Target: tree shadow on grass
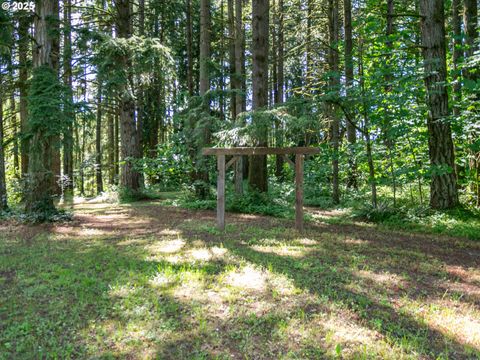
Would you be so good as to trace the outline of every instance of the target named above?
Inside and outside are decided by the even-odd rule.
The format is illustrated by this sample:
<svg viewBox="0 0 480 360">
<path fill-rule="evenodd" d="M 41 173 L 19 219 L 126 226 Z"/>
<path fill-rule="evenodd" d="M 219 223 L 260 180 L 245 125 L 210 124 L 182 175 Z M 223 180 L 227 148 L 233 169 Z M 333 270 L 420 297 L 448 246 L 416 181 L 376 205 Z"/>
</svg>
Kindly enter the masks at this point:
<svg viewBox="0 0 480 360">
<path fill-rule="evenodd" d="M 285 275 L 294 281 L 295 285 L 341 307 L 345 307 L 353 311 L 359 318 L 361 324 L 381 333 L 385 336 L 388 341 L 397 345 L 410 352 L 433 358 L 448 356 L 458 359 L 470 359 L 476 356 L 480 356 L 480 350 L 469 347 L 415 319 L 411 315 L 397 311 L 391 304 L 380 302 L 367 295 L 347 289 L 349 284 L 358 280 L 356 275 L 340 264 L 336 264 L 334 257 L 326 261 L 324 253 L 311 252 L 308 257 L 309 261 L 301 261 L 297 258 L 256 251 L 249 246 L 234 241 L 227 241 L 223 244 L 234 254 L 250 262 L 269 269 L 274 272 Z"/>
<path fill-rule="evenodd" d="M 183 264 L 173 264 L 163 261 L 144 261 L 144 250 L 139 246 L 122 247 L 103 242 L 59 241 L 48 239 L 48 236 L 36 239 L 35 246 L 26 246 L 20 240 L 8 242 L 8 246 L 0 244 L 0 272 L 10 270 L 15 272 L 4 281 L 0 278 L 0 358 L 44 358 L 51 357 L 64 358 L 115 357 L 119 355 L 126 357 L 138 356 L 129 352 L 130 344 L 115 341 L 115 336 L 122 338 L 122 333 L 135 331 L 129 328 L 136 323 L 146 335 L 130 336 L 133 343 L 163 332 L 184 331 L 189 327 L 188 321 L 191 311 L 188 305 L 168 295 L 168 288 L 163 288 L 161 293 L 145 290 L 151 288 L 150 280 L 157 274 L 167 271 L 175 280 L 162 286 L 174 286 L 179 280 L 176 276 L 182 272 L 190 271 L 212 276 L 224 270 L 225 264 L 220 261 L 187 265 Z"/>
<path fill-rule="evenodd" d="M 206 325 L 192 323 L 192 315 L 196 306 L 193 300 L 170 296 L 168 289 L 182 281 L 174 275 L 186 271 L 199 272 L 213 278 L 225 271 L 226 264 L 221 261 L 173 264 L 162 260 L 145 260 L 145 242 L 121 247 L 120 242 L 131 236 L 140 241 L 146 236 L 159 236 L 166 228 L 176 230 L 188 244 L 200 239 L 210 246 L 217 246 L 220 242 L 237 257 L 287 276 L 295 285 L 328 302 L 349 309 L 357 315 L 359 324 L 379 332 L 390 342 L 399 346 L 410 354 L 433 358 L 441 355 L 459 359 L 475 358 L 475 349 L 468 350 L 464 345 L 407 314 L 399 312 L 392 304 L 381 302 L 374 296 L 381 292 L 381 284 L 374 284 L 367 294 L 351 289 L 349 285 L 360 281 L 357 273 L 347 265 L 358 261 L 359 254 L 369 257 L 369 264 L 373 269 L 401 272 L 401 268 L 390 267 L 382 258 L 388 255 L 389 249 L 397 249 L 398 255 L 408 259 L 407 249 L 425 252 L 427 248 L 419 247 L 421 238 L 412 243 L 389 239 L 383 243 L 382 236 L 371 233 L 371 229 L 330 226 L 308 226 L 306 236 L 315 235 L 316 245 L 304 245 L 310 249 L 308 255 L 298 258 L 257 251 L 241 241 L 250 237 L 242 235 L 242 226 L 251 227 L 251 219 L 243 219 L 235 229 L 225 235 L 191 229 L 186 231 L 179 225 L 189 217 L 195 217 L 197 213 L 177 211 L 173 220 L 169 209 L 153 208 L 133 214 L 141 220 L 124 227 L 125 232 L 119 238 L 106 236 L 94 241 L 63 241 L 36 238 L 32 246 L 9 243 L 8 247 L 0 245 L 0 270 L 9 274 L 7 282 L 0 283 L 0 352 L 10 358 L 47 357 L 106 357 L 208 358 L 224 353 L 218 346 L 231 345 L 225 352 L 241 356 L 243 343 L 265 358 L 281 356 L 284 344 L 280 344 L 280 351 L 270 354 L 260 347 L 282 324 L 282 319 L 273 315 L 267 319 L 234 314 L 220 321 L 210 318 L 206 318 Z M 254 223 L 264 227 L 279 241 L 289 241 L 299 237 L 283 228 L 272 230 L 269 218 L 257 217 Z M 174 279 L 164 284 L 161 293 L 152 290 L 151 279 L 167 269 Z M 351 237 L 355 240 L 365 240 L 365 246 L 353 243 L 341 245 L 341 240 L 318 237 L 321 232 Z M 105 222 L 91 221 L 88 226 L 106 233 L 119 224 L 109 225 Z M 213 228 L 213 212 L 200 212 L 199 221 Z M 304 353 L 304 357 L 324 357 L 323 347 L 317 346 Z M 445 261 L 445 255 L 441 249 L 434 249 L 431 256 L 439 261 Z M 147 343 L 153 343 L 152 353 L 135 353 L 140 348 L 147 348 Z M 213 336 L 217 323 L 224 332 Z M 373 256 L 375 246 L 386 250 Z M 451 259 L 449 263 L 458 264 L 459 259 Z"/>
</svg>

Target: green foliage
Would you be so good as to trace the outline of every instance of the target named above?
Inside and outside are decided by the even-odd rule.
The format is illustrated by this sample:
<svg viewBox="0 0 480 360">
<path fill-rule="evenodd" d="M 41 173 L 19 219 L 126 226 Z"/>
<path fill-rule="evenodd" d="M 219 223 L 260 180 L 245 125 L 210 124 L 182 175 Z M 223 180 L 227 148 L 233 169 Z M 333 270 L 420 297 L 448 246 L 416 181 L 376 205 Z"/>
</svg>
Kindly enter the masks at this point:
<svg viewBox="0 0 480 360">
<path fill-rule="evenodd" d="M 278 217 L 283 218 L 294 218 L 294 207 L 292 203 L 288 203 L 282 198 L 277 196 L 277 192 L 261 193 L 255 191 L 249 190 L 242 195 L 238 195 L 233 192 L 231 196 L 227 196 L 226 203 L 226 207 L 228 211 L 241 213 L 258 214 Z"/>
<path fill-rule="evenodd" d="M 138 87 L 142 87 L 146 89 L 151 86 L 154 78 L 153 74 L 160 71 L 166 77 L 171 74 L 172 59 L 170 54 L 170 50 L 166 47 L 156 38 L 149 38 L 134 36 L 127 39 L 123 38 L 113 38 L 105 36 L 98 42 L 94 62 L 98 65 L 100 74 L 105 81 L 106 88 L 112 93 L 120 97 L 125 96 L 129 96 L 134 97 Z M 123 85 L 127 94 L 118 93 Z M 123 59 L 127 59 L 128 67 L 123 63 Z"/>
<path fill-rule="evenodd" d="M 123 203 L 127 203 L 144 200 L 145 198 L 143 192 L 140 190 L 133 190 L 129 188 L 127 188 L 119 187 L 118 192 L 118 197 L 120 202 Z"/>
<path fill-rule="evenodd" d="M 0 62 L 6 61 L 11 53 L 12 39 L 12 32 L 14 27 L 12 23 L 12 19 L 10 14 L 6 11 L 0 8 Z"/>
<path fill-rule="evenodd" d="M 59 80 L 55 71 L 47 66 L 41 66 L 33 69 L 28 96 L 28 132 L 24 135 L 28 140 L 36 133 L 41 133 L 43 137 L 48 138 L 60 135 L 66 128 L 67 122 L 72 120 L 66 116 L 62 109 L 67 102 L 65 98 L 66 88 Z M 35 148 L 38 144 L 31 144 Z"/>
<path fill-rule="evenodd" d="M 41 66 L 33 69 L 28 96 L 28 125 L 27 130 L 23 135 L 24 140 L 29 141 L 29 173 L 26 180 L 25 193 L 25 210 L 36 221 L 48 221 L 56 216 L 57 212 L 53 203 L 52 191 L 55 179 L 52 170 L 52 163 L 53 151 L 60 147 L 60 136 L 68 125 L 67 121 L 71 121 L 62 110 L 62 106 L 67 102 L 64 98 L 65 88 L 60 82 L 55 71 L 47 66 Z"/>
<path fill-rule="evenodd" d="M 480 240 L 480 212 L 474 209 L 458 208 L 446 211 L 442 211 L 432 210 L 425 206 L 405 206 L 398 208 L 394 208 L 389 204 L 385 202 L 381 202 L 376 209 L 369 205 L 356 204 L 356 206 L 348 216 L 354 219 L 378 224 L 392 230 L 396 229 L 419 232 L 432 233 L 463 237 L 474 240 Z"/>
<path fill-rule="evenodd" d="M 202 155 L 201 151 L 204 147 L 209 146 L 211 135 L 218 127 L 219 117 L 211 110 L 210 103 L 215 95 L 215 92 L 208 92 L 203 96 L 194 96 L 189 98 L 187 107 L 174 116 L 174 121 L 182 125 L 177 138 L 176 138 L 185 148 L 190 160 L 192 173 L 191 171 L 192 186 L 194 186 L 197 197 L 205 199 L 209 196 L 210 186 L 205 180 L 207 174 L 212 170 L 214 159 Z"/>
<path fill-rule="evenodd" d="M 61 209 L 53 209 L 49 207 L 43 208 L 45 209 L 38 208 L 34 211 L 30 212 L 25 212 L 17 208 L 11 208 L 7 211 L 0 212 L 0 220 L 12 220 L 20 223 L 31 224 L 47 223 L 60 222 L 64 222 L 73 220 L 73 213 L 67 210 Z"/>
<path fill-rule="evenodd" d="M 190 175 L 193 170 L 192 162 L 187 153 L 186 147 L 179 141 L 175 141 L 172 145 L 162 144 L 157 146 L 155 153 L 156 157 L 147 157 L 136 161 L 136 165 L 142 169 L 149 180 L 150 184 L 155 185 L 156 189 L 160 189 L 164 191 L 168 190 L 177 189 L 187 184 L 190 180 Z"/>
<path fill-rule="evenodd" d="M 354 218 L 367 221 L 376 222 L 381 222 L 389 219 L 393 217 L 398 215 L 398 209 L 392 208 L 390 204 L 386 202 L 381 202 L 377 204 L 377 207 L 374 207 L 370 204 L 364 204 L 358 208 L 354 210 L 353 214 Z"/>
<path fill-rule="evenodd" d="M 253 190 L 245 189 L 242 195 L 236 194 L 232 186 L 229 185 L 226 190 L 226 211 L 237 213 L 257 214 L 262 215 L 273 216 L 283 218 L 293 218 L 294 214 L 294 204 L 293 200 L 294 196 L 291 186 L 285 186 L 279 183 L 271 185 L 268 193 L 261 193 Z M 187 188 L 179 199 L 171 202 L 172 203 L 188 209 L 200 209 L 204 210 L 208 209 L 212 210 L 216 208 L 216 198 L 212 197 L 207 199 L 199 199 L 196 194 L 193 188 Z"/>
</svg>

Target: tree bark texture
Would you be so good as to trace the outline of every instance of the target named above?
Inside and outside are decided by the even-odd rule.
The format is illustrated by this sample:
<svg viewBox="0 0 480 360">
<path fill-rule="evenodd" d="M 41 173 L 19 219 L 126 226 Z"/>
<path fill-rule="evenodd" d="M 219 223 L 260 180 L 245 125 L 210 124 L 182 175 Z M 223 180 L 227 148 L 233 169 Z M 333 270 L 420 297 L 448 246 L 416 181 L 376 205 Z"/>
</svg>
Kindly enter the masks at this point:
<svg viewBox="0 0 480 360">
<path fill-rule="evenodd" d="M 128 89 L 128 80 L 126 76 L 119 88 L 120 97 L 119 102 L 119 119 L 121 150 L 121 160 L 123 163 L 120 176 L 120 186 L 127 191 L 135 193 L 140 190 L 140 174 L 134 165 L 134 160 L 138 157 L 139 137 L 135 120 L 135 103 Z M 117 32 L 119 38 L 131 38 L 131 27 L 132 17 L 130 0 L 117 0 L 115 4 L 117 12 L 116 20 Z M 125 54 L 119 60 L 122 68 L 127 69 L 132 66 L 128 54 Z"/>
<path fill-rule="evenodd" d="M 67 112 L 67 122 L 63 136 L 63 175 L 64 191 L 69 192 L 73 192 L 74 185 L 73 172 L 73 126 L 75 118 L 75 114 L 70 105 L 73 104 L 73 95 L 72 86 L 73 82 L 72 65 L 71 15 L 71 0 L 66 0 L 64 3 L 64 41 L 63 64 L 63 82 L 67 89 L 66 100 L 69 106 L 65 109 Z"/>
<path fill-rule="evenodd" d="M 458 203 L 458 196 L 456 184 L 454 150 L 451 129 L 447 118 L 449 114 L 447 89 L 445 85 L 447 80 L 446 53 L 445 27 L 444 20 L 444 0 L 420 0 L 421 26 L 421 32 L 427 101 L 429 111 L 427 120 L 429 149 L 429 156 L 432 169 L 430 191 L 430 207 L 437 209 L 445 209 L 455 207 Z"/>
<path fill-rule="evenodd" d="M 19 54 L 19 77 L 18 84 L 20 99 L 19 105 L 20 117 L 20 130 L 23 135 L 27 132 L 28 122 L 28 112 L 27 101 L 28 91 L 27 87 L 28 73 L 27 58 L 30 45 L 29 34 L 29 29 L 31 21 L 28 17 L 22 15 L 19 19 L 19 26 L 18 30 L 19 38 L 18 42 Z M 28 172 L 28 149 L 29 141 L 22 137 L 20 144 L 21 164 L 21 173 L 22 177 L 26 176 Z"/>
<path fill-rule="evenodd" d="M 6 177 L 5 174 L 5 156 L 4 141 L 3 112 L 3 93 L 1 90 L 4 86 L 0 77 L 0 211 L 4 211 L 8 208 L 7 201 Z"/>
<path fill-rule="evenodd" d="M 328 14 L 329 24 L 329 68 L 330 72 L 329 87 L 329 92 L 338 92 L 339 86 L 339 58 L 338 54 L 339 32 L 339 21 L 338 0 L 329 0 Z M 329 104 L 328 109 L 328 114 L 330 118 L 331 143 L 332 149 L 332 200 L 334 204 L 338 204 L 340 201 L 339 178 L 339 153 L 340 131 L 340 123 L 338 115 L 336 113 L 336 108 L 334 104 Z"/>
<path fill-rule="evenodd" d="M 263 110 L 268 104 L 268 77 L 269 27 L 269 0 L 252 0 L 252 90 L 253 110 Z M 258 191 L 262 192 L 266 192 L 268 188 L 267 169 L 267 165 L 266 156 L 252 156 L 249 166 L 249 185 Z M 258 113 L 254 115 L 254 120 L 259 126 L 257 146 L 267 146 L 268 140 L 268 136 L 267 127 L 260 123 L 262 115 Z"/>
<path fill-rule="evenodd" d="M 353 45 L 352 36 L 352 7 L 351 0 L 344 0 L 344 28 L 345 46 L 344 50 L 345 64 L 345 78 L 346 92 L 347 100 L 351 96 L 354 83 Z M 354 121 L 354 118 L 346 122 L 347 138 L 349 146 L 349 166 L 347 182 L 347 187 L 355 189 L 358 187 L 357 180 L 357 166 L 355 150 L 356 138 L 356 132 L 355 125 L 351 121 Z"/>
</svg>

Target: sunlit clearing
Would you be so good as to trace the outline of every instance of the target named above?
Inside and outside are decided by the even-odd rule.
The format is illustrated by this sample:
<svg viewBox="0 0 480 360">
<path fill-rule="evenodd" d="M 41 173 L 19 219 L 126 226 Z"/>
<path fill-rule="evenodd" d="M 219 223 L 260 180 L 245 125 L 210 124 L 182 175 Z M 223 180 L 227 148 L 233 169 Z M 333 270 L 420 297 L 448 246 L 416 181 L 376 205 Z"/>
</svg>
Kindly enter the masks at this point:
<svg viewBox="0 0 480 360">
<path fill-rule="evenodd" d="M 222 248 L 216 247 L 210 249 L 208 248 L 202 248 L 192 249 L 188 251 L 187 251 L 185 256 L 186 260 L 190 260 L 191 259 L 201 261 L 207 261 L 211 260 L 215 258 L 219 258 L 223 257 L 227 250 Z"/>
<path fill-rule="evenodd" d="M 173 276 L 170 276 L 166 274 L 161 273 L 157 273 L 153 278 L 149 280 L 149 283 L 154 287 L 164 287 L 170 284 L 175 280 Z"/>
<path fill-rule="evenodd" d="M 359 245 L 367 245 L 371 243 L 371 241 L 369 240 L 359 239 L 351 238 L 347 238 L 343 241 L 348 244 Z"/>
<path fill-rule="evenodd" d="M 108 235 L 110 232 L 104 230 L 88 227 L 84 227 L 80 228 L 71 226 L 56 226 L 52 229 L 56 234 L 62 237 L 72 237 L 95 236 Z"/>
<path fill-rule="evenodd" d="M 109 295 L 113 297 L 118 297 L 123 298 L 121 297 L 126 297 L 135 291 L 135 287 L 130 285 L 110 285 L 109 288 Z"/>
<path fill-rule="evenodd" d="M 437 304 L 433 304 L 429 307 L 424 309 L 422 312 L 426 312 L 425 316 L 430 326 L 456 339 L 459 343 L 466 344 L 474 347 L 478 350 L 480 350 L 480 317 L 475 318 L 470 315 L 465 314 L 461 314 L 459 308 L 452 308 L 451 303 L 443 304 L 440 302 Z"/>
<path fill-rule="evenodd" d="M 183 299 L 190 301 L 194 300 L 201 301 L 205 299 L 204 285 L 202 280 L 194 277 L 190 278 L 186 277 L 182 277 L 182 280 L 180 286 L 176 287 L 173 292 L 173 295 L 178 298 Z"/>
<path fill-rule="evenodd" d="M 252 266 L 249 265 L 242 268 L 238 271 L 232 272 L 228 274 L 225 280 L 227 284 L 238 288 L 252 290 L 261 291 L 265 289 L 266 281 L 266 274 L 256 269 Z"/>
<path fill-rule="evenodd" d="M 147 250 L 154 254 L 168 254 L 175 253 L 181 250 L 185 245 L 185 241 L 182 239 L 173 239 L 175 240 L 170 240 L 158 241 L 154 243 L 147 246 Z"/>
<path fill-rule="evenodd" d="M 312 239 L 306 238 L 295 239 L 295 243 L 297 243 L 301 245 L 313 245 L 318 244 L 318 241 Z"/>
<path fill-rule="evenodd" d="M 238 215 L 240 217 L 238 218 L 245 219 L 250 219 L 248 220 L 254 219 L 258 219 L 259 217 L 258 215 L 246 214 L 242 214 Z"/>
<path fill-rule="evenodd" d="M 170 236 L 174 235 L 176 236 L 180 234 L 180 232 L 176 230 L 168 229 L 164 229 L 158 233 L 160 234 L 158 235 L 165 235 Z"/>
<path fill-rule="evenodd" d="M 450 274 L 454 276 L 459 278 L 468 283 L 474 283 L 480 286 L 480 269 L 475 269 L 471 268 L 467 270 L 464 267 L 460 266 L 455 266 L 451 265 L 446 267 L 446 271 Z"/>
<path fill-rule="evenodd" d="M 302 257 L 312 250 L 307 248 L 299 247 L 286 246 L 286 245 L 280 247 L 274 246 L 263 246 L 255 245 L 251 247 L 256 251 L 266 253 L 270 253 L 282 256 L 298 257 Z"/>
</svg>

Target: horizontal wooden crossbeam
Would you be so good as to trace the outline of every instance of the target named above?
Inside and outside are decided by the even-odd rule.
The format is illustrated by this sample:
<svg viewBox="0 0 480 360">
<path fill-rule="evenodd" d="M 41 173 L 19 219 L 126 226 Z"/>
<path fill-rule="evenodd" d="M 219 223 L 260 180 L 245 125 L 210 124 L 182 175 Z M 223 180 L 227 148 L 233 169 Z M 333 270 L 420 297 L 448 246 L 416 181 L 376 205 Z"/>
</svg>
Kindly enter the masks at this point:
<svg viewBox="0 0 480 360">
<path fill-rule="evenodd" d="M 320 152 L 320 148 L 308 147 L 291 147 L 287 148 L 261 147 L 236 147 L 232 148 L 202 148 L 202 154 L 205 155 L 267 155 L 275 155 L 298 154 L 316 154 Z"/>
</svg>

